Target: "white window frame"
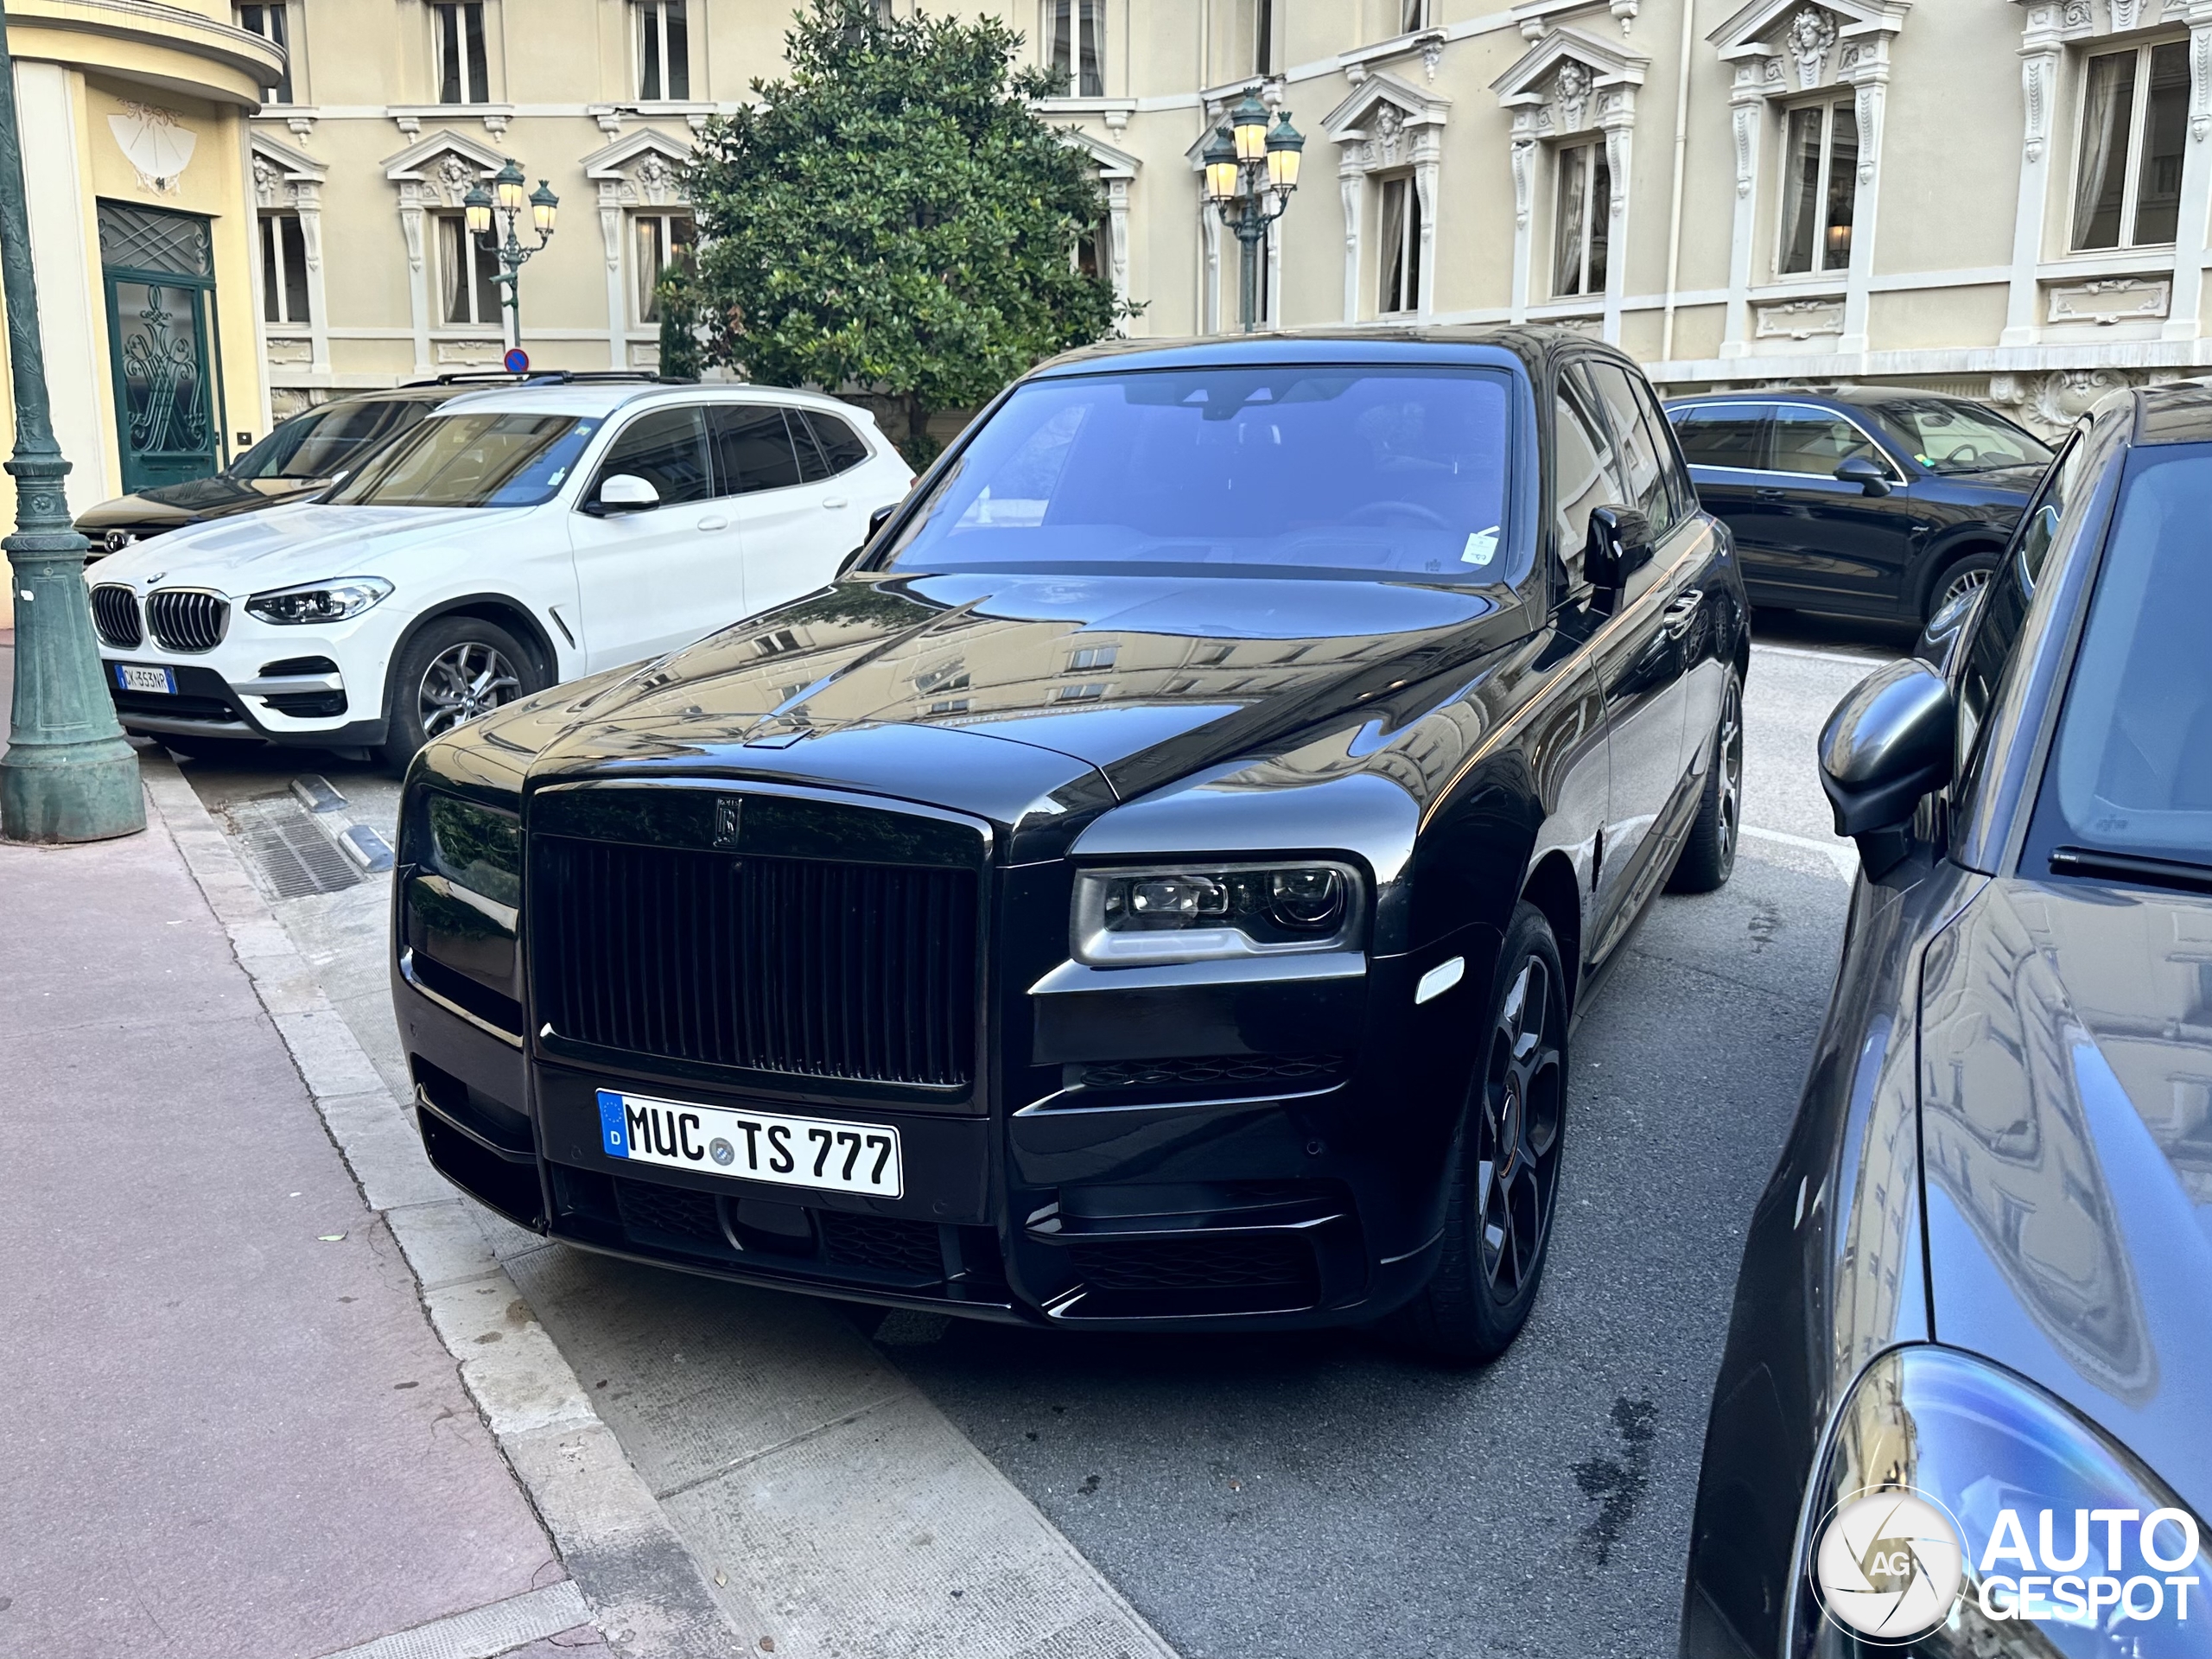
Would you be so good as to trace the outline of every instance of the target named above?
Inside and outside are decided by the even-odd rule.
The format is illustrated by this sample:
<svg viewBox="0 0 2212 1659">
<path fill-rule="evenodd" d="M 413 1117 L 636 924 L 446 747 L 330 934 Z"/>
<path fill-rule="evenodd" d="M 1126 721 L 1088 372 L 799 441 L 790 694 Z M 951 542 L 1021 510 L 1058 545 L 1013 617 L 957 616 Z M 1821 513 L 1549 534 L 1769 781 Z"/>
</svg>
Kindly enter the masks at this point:
<svg viewBox="0 0 2212 1659">
<path fill-rule="evenodd" d="M 264 321 L 270 327 L 306 327 L 313 321 L 314 301 L 306 270 L 305 232 L 298 211 L 292 209 L 263 209 L 258 212 L 257 257 L 265 272 L 273 273 L 273 280 L 264 279 Z M 306 305 L 306 315 L 291 316 L 287 301 L 289 270 L 283 226 L 286 220 L 297 228 L 300 242 L 301 285 Z"/>
<path fill-rule="evenodd" d="M 1066 79 L 1056 86 L 1053 96 L 1069 98 L 1104 97 L 1108 77 L 1108 0 L 1041 0 L 1042 22 L 1039 38 L 1043 44 L 1042 67 L 1049 73 L 1053 69 L 1059 47 L 1058 31 L 1060 5 L 1066 4 L 1070 30 Z M 1094 22 L 1098 80 L 1096 90 L 1086 92 L 1083 86 L 1082 48 L 1086 22 Z"/>
<path fill-rule="evenodd" d="M 432 31 L 434 80 L 440 104 L 448 102 L 443 97 L 447 77 L 448 49 L 459 51 L 459 62 L 454 66 L 454 79 L 461 95 L 454 107 L 471 107 L 490 103 L 491 28 L 486 13 L 488 0 L 431 0 L 429 10 Z M 483 47 L 486 85 L 476 86 L 470 83 L 468 36 L 472 15 Z M 449 48 L 446 26 L 448 13 L 453 16 L 454 39 Z"/>
<path fill-rule="evenodd" d="M 1818 99 L 1802 99 L 1779 107 L 1777 122 L 1780 162 L 1777 174 L 1779 189 L 1776 200 L 1773 268 L 1778 281 L 1797 281 L 1835 277 L 1850 270 L 1858 245 L 1856 211 L 1853 214 L 1853 249 L 1840 264 L 1827 264 L 1827 204 L 1832 186 L 1835 118 L 1838 109 L 1852 110 L 1854 124 L 1858 114 L 1848 88 L 1829 88 Z M 1813 207 L 1815 223 L 1811 267 L 1802 271 L 1785 271 L 1785 238 L 1789 228 L 1788 196 L 1794 186 L 1793 157 L 1789 144 L 1790 119 L 1799 110 L 1815 109 L 1821 112 L 1820 163 Z M 1862 159 L 1867 136 L 1861 130 L 1857 136 Z"/>
<path fill-rule="evenodd" d="M 633 86 L 641 102 L 690 102 L 692 93 L 690 54 L 691 26 L 695 21 L 686 0 L 629 0 L 633 59 Z M 671 55 L 666 14 L 671 8 L 682 13 L 685 26 L 685 51 L 680 59 Z M 652 22 L 652 37 L 657 43 L 658 60 L 649 64 L 646 54 L 649 17 Z M 647 69 L 657 71 L 660 90 L 657 94 L 645 92 Z M 672 81 L 679 66 L 683 83 L 683 91 L 676 90 Z"/>
<path fill-rule="evenodd" d="M 1432 0 L 1399 0 L 1401 34 L 1414 34 L 1432 27 L 1433 11 Z"/>
<path fill-rule="evenodd" d="M 1377 211 L 1376 308 L 1378 317 L 1401 317 L 1418 315 L 1421 306 L 1421 206 L 1415 176 L 1408 172 L 1384 175 L 1377 180 Z M 1393 255 L 1381 230 L 1388 222 L 1391 192 L 1403 191 L 1403 207 L 1399 223 L 1399 252 L 1402 276 L 1401 291 L 1394 297 L 1404 302 L 1394 307 L 1389 284 Z"/>
<path fill-rule="evenodd" d="M 287 0 L 253 0 L 252 3 L 238 3 L 234 8 L 234 18 L 238 27 L 277 46 L 285 54 L 285 65 L 276 85 L 261 88 L 264 103 L 290 105 L 296 99 L 291 55 L 291 30 Z M 257 14 L 263 26 L 247 21 L 249 14 Z M 274 22 L 273 31 L 264 25 Z"/>
<path fill-rule="evenodd" d="M 2152 53 L 2161 48 L 2188 45 L 2188 36 L 2147 41 L 2134 47 L 2087 53 L 2082 59 L 2079 93 L 2076 97 L 2071 159 L 2065 208 L 2068 220 L 2065 245 L 2070 253 L 2098 254 L 2176 246 L 2173 238 L 2154 243 L 2137 240 L 2143 152 L 2147 138 L 2148 111 L 2152 88 L 2151 68 Z M 2132 50 L 2135 59 L 2134 86 L 2123 156 L 2123 191 L 2120 240 L 2109 247 L 2084 247 L 2076 242 L 2082 228 L 2074 222 L 2077 209 L 2084 123 L 2087 119 L 2090 67 L 2098 59 L 2123 55 Z"/>
<path fill-rule="evenodd" d="M 1595 232 L 1602 225 L 1605 232 L 1605 257 L 1609 275 L 1613 252 L 1611 244 L 1611 184 L 1607 143 L 1603 134 L 1597 134 L 1578 142 L 1560 145 L 1554 153 L 1554 251 L 1552 278 L 1553 298 L 1563 300 L 1603 298 L 1606 289 L 1605 275 L 1600 275 L 1593 284 L 1592 278 L 1592 250 L 1599 238 Z M 1569 156 L 1585 156 L 1581 187 L 1582 234 L 1578 266 L 1573 275 L 1578 285 L 1571 289 L 1566 284 L 1567 273 L 1560 270 L 1561 242 L 1565 229 Z M 1608 192 L 1602 215 L 1599 211 L 1595 188 L 1599 165 L 1607 167 Z"/>
<path fill-rule="evenodd" d="M 1282 47 L 1281 30 L 1283 22 L 1281 0 L 1253 0 L 1253 54 L 1254 73 L 1263 77 L 1271 77 L 1280 73 L 1279 61 Z"/>
<path fill-rule="evenodd" d="M 468 230 L 463 212 L 441 210 L 431 214 L 436 265 L 434 270 L 436 327 L 449 329 L 479 329 L 504 327 L 503 289 L 491 279 L 499 270 L 498 255 L 482 246 L 482 238 Z M 488 287 L 492 304 L 490 315 L 454 319 L 448 316 L 442 299 L 446 274 L 443 264 L 448 256 L 447 236 L 442 226 L 448 221 L 460 226 L 458 243 L 464 268 L 459 291 L 467 298 L 469 311 L 477 312 L 480 279 Z"/>
<path fill-rule="evenodd" d="M 674 246 L 673 230 L 677 221 L 690 222 L 692 240 L 688 245 L 696 247 L 696 219 L 688 209 L 671 207 L 634 211 L 629 215 L 631 254 L 634 267 L 632 290 L 632 327 L 648 330 L 658 327 L 658 317 L 647 315 L 651 291 L 670 264 L 668 254 Z M 642 228 L 649 222 L 660 223 L 660 268 L 649 276 L 645 270 L 645 250 Z"/>
</svg>

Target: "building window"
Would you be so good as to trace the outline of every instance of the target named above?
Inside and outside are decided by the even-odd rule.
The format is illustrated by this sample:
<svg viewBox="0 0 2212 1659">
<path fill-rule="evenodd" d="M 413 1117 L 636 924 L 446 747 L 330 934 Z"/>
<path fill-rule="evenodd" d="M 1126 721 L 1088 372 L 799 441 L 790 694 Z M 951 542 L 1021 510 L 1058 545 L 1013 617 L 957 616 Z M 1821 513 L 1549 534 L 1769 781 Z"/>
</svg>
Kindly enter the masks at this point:
<svg viewBox="0 0 2212 1659">
<path fill-rule="evenodd" d="M 1560 149 L 1558 153 L 1554 292 L 1561 296 L 1585 296 L 1604 292 L 1607 283 L 1607 260 L 1611 200 L 1609 162 L 1605 143 L 1599 141 Z"/>
<path fill-rule="evenodd" d="M 679 213 L 646 213 L 634 217 L 638 319 L 641 325 L 652 326 L 660 321 L 657 292 L 660 279 L 672 264 L 689 270 L 696 238 L 695 222 L 690 215 Z"/>
<path fill-rule="evenodd" d="M 1853 104 L 1845 101 L 1789 109 L 1786 118 L 1779 270 L 1784 274 L 1839 270 L 1849 267 L 1859 151 L 1859 133 Z"/>
<path fill-rule="evenodd" d="M 467 233 L 463 213 L 442 212 L 436 215 L 440 315 L 445 324 L 461 326 L 494 324 L 501 321 L 496 255 L 479 238 Z"/>
<path fill-rule="evenodd" d="M 286 3 L 240 4 L 237 9 L 238 22 L 240 28 L 264 37 L 286 53 L 286 63 L 276 84 L 261 89 L 264 103 L 288 104 L 294 102 L 293 82 L 289 60 L 289 33 Z"/>
<path fill-rule="evenodd" d="M 684 100 L 691 98 L 689 64 L 687 0 L 632 0 L 639 23 L 639 97 L 643 100 Z"/>
<path fill-rule="evenodd" d="M 2090 57 L 2084 81 L 2073 218 L 2073 248 L 2082 251 L 2171 244 L 2177 238 L 2190 86 L 2186 42 L 2177 41 Z"/>
<path fill-rule="evenodd" d="M 1255 16 L 1255 37 L 1254 73 L 1265 77 L 1277 73 L 1277 52 L 1280 40 L 1279 0 L 1254 0 Z"/>
<path fill-rule="evenodd" d="M 1421 238 L 1421 207 L 1413 179 L 1402 176 L 1385 180 L 1382 184 L 1377 307 L 1382 314 L 1413 312 L 1420 308 L 1420 247 Z"/>
<path fill-rule="evenodd" d="M 264 321 L 273 324 L 304 324 L 310 321 L 305 248 L 302 225 L 296 212 L 262 213 L 259 222 Z"/>
<path fill-rule="evenodd" d="M 1075 97 L 1103 97 L 1104 0 L 1047 0 L 1051 73 L 1062 95 Z"/>
<path fill-rule="evenodd" d="M 1431 25 L 1431 0 L 1400 0 L 1400 22 L 1402 33 L 1412 33 L 1426 29 Z"/>
<path fill-rule="evenodd" d="M 435 26 L 440 103 L 448 105 L 474 105 L 489 102 L 484 9 L 481 0 L 436 0 L 432 8 Z"/>
</svg>

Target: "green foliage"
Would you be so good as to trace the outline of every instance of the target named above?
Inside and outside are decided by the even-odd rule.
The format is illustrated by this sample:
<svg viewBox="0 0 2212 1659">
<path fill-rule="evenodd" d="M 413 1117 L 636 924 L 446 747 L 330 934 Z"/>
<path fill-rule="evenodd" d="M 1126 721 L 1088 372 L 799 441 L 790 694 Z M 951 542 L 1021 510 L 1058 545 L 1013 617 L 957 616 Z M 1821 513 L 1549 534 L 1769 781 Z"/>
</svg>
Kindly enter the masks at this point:
<svg viewBox="0 0 2212 1659">
<path fill-rule="evenodd" d="M 918 465 L 932 449 L 924 426 L 931 410 L 975 407 L 1044 356 L 1105 336 L 1122 311 L 1108 281 L 1074 268 L 1076 239 L 1103 215 L 1103 201 L 1084 156 L 1063 143 L 1029 104 L 1048 90 L 1040 74 L 1010 68 L 1021 38 L 995 19 L 879 18 L 867 0 L 810 0 L 786 39 L 790 78 L 753 86 L 758 103 L 707 126 L 687 178 L 702 237 L 697 280 L 715 357 L 762 383 L 863 389 L 895 400 L 908 418 L 904 450 Z"/>
<path fill-rule="evenodd" d="M 702 365 L 702 353 L 696 333 L 699 308 L 692 276 L 680 262 L 668 266 L 655 287 L 655 299 L 658 317 L 658 373 L 667 379 L 697 380 Z"/>
</svg>

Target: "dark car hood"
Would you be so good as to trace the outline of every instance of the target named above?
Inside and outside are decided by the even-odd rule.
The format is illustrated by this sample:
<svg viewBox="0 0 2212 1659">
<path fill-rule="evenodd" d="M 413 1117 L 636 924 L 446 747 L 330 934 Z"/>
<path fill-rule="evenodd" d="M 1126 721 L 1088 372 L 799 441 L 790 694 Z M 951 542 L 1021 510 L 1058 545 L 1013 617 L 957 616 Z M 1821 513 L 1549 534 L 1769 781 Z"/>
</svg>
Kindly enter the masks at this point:
<svg viewBox="0 0 2212 1659">
<path fill-rule="evenodd" d="M 1516 635 L 1522 609 L 1508 593 L 1360 581 L 953 575 L 891 580 L 855 579 L 715 635 L 614 683 L 576 706 L 529 769 L 533 785 L 604 771 L 749 773 L 890 792 L 1014 822 L 1039 783 L 1124 800 L 1345 709 L 1388 700 Z M 1015 746 L 1051 760 L 1015 763 L 1001 751 Z"/>
<path fill-rule="evenodd" d="M 1972 472 L 1934 474 L 1954 489 L 1986 492 L 1992 499 L 2011 500 L 2016 506 L 2024 505 L 2044 475 L 2048 467 L 2038 464 L 2024 464 Z"/>
<path fill-rule="evenodd" d="M 1923 990 L 1922 1103 L 1935 1325 L 1937 1340 L 1980 1352 L 2039 1382 L 2108 1429 L 2204 1516 L 2212 1512 L 2212 898 L 2001 880 L 1929 950 Z"/>
<path fill-rule="evenodd" d="M 79 531 L 87 535 L 113 528 L 131 529 L 144 536 L 213 518 L 255 511 L 290 500 L 327 486 L 327 480 L 273 479 L 243 481 L 220 474 L 119 497 L 90 508 L 75 520 Z"/>
</svg>

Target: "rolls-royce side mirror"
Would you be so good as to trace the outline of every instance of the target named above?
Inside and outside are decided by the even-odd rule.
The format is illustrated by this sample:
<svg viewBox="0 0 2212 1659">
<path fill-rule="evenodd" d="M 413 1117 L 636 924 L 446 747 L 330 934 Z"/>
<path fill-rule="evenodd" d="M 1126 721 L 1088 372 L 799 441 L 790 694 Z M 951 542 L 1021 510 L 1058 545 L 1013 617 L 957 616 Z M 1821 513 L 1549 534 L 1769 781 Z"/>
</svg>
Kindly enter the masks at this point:
<svg viewBox="0 0 2212 1659">
<path fill-rule="evenodd" d="M 1653 537 L 1649 518 L 1637 509 L 1619 505 L 1605 505 L 1592 509 L 1588 520 L 1583 563 L 1584 575 L 1601 594 L 1618 598 L 1624 589 L 1630 576 L 1653 557 Z"/>
<path fill-rule="evenodd" d="M 1866 455 L 1859 454 L 1847 457 L 1836 467 L 1833 475 L 1840 481 L 1859 486 L 1865 496 L 1872 498 L 1885 497 L 1891 492 L 1891 484 L 1885 470 L 1879 463 Z"/>
<path fill-rule="evenodd" d="M 874 509 L 869 516 L 866 535 L 861 543 L 850 550 L 842 559 L 836 575 L 840 578 L 852 569 L 900 505 L 894 503 Z"/>
<path fill-rule="evenodd" d="M 656 486 L 645 479 L 632 474 L 621 474 L 603 479 L 591 508 L 602 515 L 652 510 L 661 504 Z"/>
<path fill-rule="evenodd" d="M 1862 681 L 1836 706 L 1818 741 L 1821 784 L 1832 804 L 1836 831 L 1856 841 L 1866 875 L 1878 880 L 1904 861 L 1912 849 L 1911 826 L 1921 799 L 1953 781 L 1957 724 L 1956 703 L 1949 683 L 1924 662 L 1909 658 L 1886 665 Z"/>
</svg>

